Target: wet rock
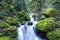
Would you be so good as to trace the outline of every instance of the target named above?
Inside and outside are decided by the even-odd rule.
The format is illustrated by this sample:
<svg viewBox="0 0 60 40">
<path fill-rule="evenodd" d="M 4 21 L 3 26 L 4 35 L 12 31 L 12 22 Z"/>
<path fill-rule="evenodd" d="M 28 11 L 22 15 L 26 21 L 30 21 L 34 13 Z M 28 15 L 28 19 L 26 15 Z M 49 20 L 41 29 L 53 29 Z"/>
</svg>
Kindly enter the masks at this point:
<svg viewBox="0 0 60 40">
<path fill-rule="evenodd" d="M 28 22 L 27 26 L 28 25 L 33 25 L 33 23 L 32 22 Z"/>
</svg>

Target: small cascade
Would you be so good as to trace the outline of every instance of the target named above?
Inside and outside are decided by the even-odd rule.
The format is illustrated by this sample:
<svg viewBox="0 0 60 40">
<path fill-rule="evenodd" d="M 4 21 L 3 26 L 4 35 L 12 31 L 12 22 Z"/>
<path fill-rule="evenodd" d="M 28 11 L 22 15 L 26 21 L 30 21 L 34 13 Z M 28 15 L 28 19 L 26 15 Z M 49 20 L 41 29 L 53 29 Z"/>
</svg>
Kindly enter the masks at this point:
<svg viewBox="0 0 60 40">
<path fill-rule="evenodd" d="M 37 22 L 36 20 L 35 22 L 32 16 L 34 14 L 32 13 L 28 15 L 30 16 L 30 22 L 32 22 L 32 25 L 27 25 L 28 23 L 28 21 L 23 25 L 20 24 L 20 27 L 18 29 L 18 40 L 43 40 L 43 39 L 38 37 L 38 35 L 37 37 L 35 33 L 36 31 L 35 26 Z"/>
</svg>

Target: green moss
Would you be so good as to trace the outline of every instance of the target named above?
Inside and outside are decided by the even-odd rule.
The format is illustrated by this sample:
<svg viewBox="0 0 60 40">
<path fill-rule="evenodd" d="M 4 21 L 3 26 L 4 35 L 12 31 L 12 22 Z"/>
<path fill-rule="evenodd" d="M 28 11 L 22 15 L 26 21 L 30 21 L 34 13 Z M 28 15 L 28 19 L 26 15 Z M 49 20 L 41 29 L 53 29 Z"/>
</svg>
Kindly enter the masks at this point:
<svg viewBox="0 0 60 40">
<path fill-rule="evenodd" d="M 51 18 L 48 18 L 44 20 L 42 20 L 36 24 L 36 29 L 37 29 L 41 31 L 47 32 L 55 29 L 56 26 L 57 28 L 57 26 L 56 22 L 54 18 L 50 17 Z"/>
<path fill-rule="evenodd" d="M 52 8 L 47 8 L 45 12 L 42 14 L 44 14 L 50 17 L 54 17 L 54 16 L 58 15 L 58 13 L 56 9 Z"/>
<path fill-rule="evenodd" d="M 60 33 L 60 29 L 55 29 L 55 31 L 49 32 L 47 34 L 48 39 L 51 40 L 60 40 L 60 35 L 59 37 Z"/>
<path fill-rule="evenodd" d="M 0 40 L 12 40 L 7 36 L 2 36 L 4 37 L 0 37 Z"/>
</svg>

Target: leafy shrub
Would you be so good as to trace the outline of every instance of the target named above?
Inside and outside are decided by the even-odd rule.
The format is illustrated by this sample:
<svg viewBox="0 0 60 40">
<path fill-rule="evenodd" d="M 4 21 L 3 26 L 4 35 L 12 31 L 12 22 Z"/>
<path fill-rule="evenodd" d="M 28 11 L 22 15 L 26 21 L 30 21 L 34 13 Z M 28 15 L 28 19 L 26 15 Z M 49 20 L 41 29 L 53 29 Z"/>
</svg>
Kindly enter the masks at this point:
<svg viewBox="0 0 60 40">
<path fill-rule="evenodd" d="M 7 28 L 11 26 L 8 24 L 9 23 L 4 22 L 2 24 L 1 22 L 0 28 Z"/>
<path fill-rule="evenodd" d="M 12 5 L 10 5 L 10 9 L 13 9 L 15 7 Z"/>
<path fill-rule="evenodd" d="M 0 12 L 0 19 L 5 18 L 7 16 L 9 16 L 9 14 L 5 12 Z"/>
<path fill-rule="evenodd" d="M 18 33 L 17 35 L 17 30 L 16 26 L 12 26 L 9 28 L 9 32 L 8 33 L 11 38 L 13 38 L 17 37 Z"/>
<path fill-rule="evenodd" d="M 9 17 L 6 17 L 6 22 L 10 24 L 11 25 L 16 25 L 17 26 L 19 24 L 18 19 Z"/>
<path fill-rule="evenodd" d="M 21 24 L 24 24 L 25 22 L 30 20 L 30 18 L 27 13 L 23 12 L 25 11 L 21 11 L 19 12 L 18 13 L 18 18 L 21 18 L 19 20 Z"/>
<path fill-rule="evenodd" d="M 50 17 L 51 18 L 48 18 L 44 20 L 42 20 L 36 24 L 36 29 L 42 31 L 46 32 L 56 29 L 54 28 L 58 26 L 57 25 L 56 22 L 54 18 Z"/>
<path fill-rule="evenodd" d="M 19 11 L 21 12 L 18 12 L 18 17 L 22 20 L 29 21 L 30 19 L 28 15 L 28 14 L 23 11 Z"/>
<path fill-rule="evenodd" d="M 42 14 L 49 16 L 49 17 L 53 17 L 57 15 L 58 15 L 58 13 L 56 9 L 52 8 L 47 8 L 45 12 Z"/>
<path fill-rule="evenodd" d="M 12 40 L 7 36 L 2 36 L 4 37 L 0 37 L 0 40 Z"/>
<path fill-rule="evenodd" d="M 20 22 L 22 25 L 25 24 L 26 21 L 25 20 L 21 20 Z"/>
<path fill-rule="evenodd" d="M 51 40 L 60 40 L 60 29 L 56 28 L 58 29 L 55 29 L 55 31 L 48 32 L 47 35 L 48 39 Z"/>
<path fill-rule="evenodd" d="M 46 17 L 47 16 L 43 15 L 39 18 L 41 18 L 41 20 L 46 19 Z"/>
</svg>

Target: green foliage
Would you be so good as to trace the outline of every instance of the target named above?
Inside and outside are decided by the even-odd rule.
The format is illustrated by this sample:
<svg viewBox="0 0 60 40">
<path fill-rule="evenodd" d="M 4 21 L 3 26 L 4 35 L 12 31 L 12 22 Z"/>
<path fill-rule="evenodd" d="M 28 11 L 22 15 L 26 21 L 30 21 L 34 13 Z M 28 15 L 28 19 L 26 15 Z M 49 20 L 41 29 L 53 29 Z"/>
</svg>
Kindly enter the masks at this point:
<svg viewBox="0 0 60 40">
<path fill-rule="evenodd" d="M 17 36 L 18 35 L 16 26 L 11 26 L 7 28 L 2 29 L 4 28 L 0 28 L 0 37 L 7 36 L 11 37 L 12 38 L 16 38 Z"/>
<path fill-rule="evenodd" d="M 36 17 L 37 19 L 38 14 L 36 13 L 31 16 L 35 19 Z"/>
<path fill-rule="evenodd" d="M 0 40 L 12 40 L 7 36 L 3 36 L 5 37 L 0 37 Z"/>
<path fill-rule="evenodd" d="M 60 13 L 60 0 L 57 0 L 53 3 L 52 3 L 55 9 L 57 9 Z"/>
<path fill-rule="evenodd" d="M 11 26 L 8 24 L 9 23 L 4 22 L 2 24 L 1 22 L 0 28 L 7 28 Z"/>
<path fill-rule="evenodd" d="M 27 13 L 23 12 L 25 11 L 21 11 L 19 12 L 18 13 L 18 18 L 20 18 L 19 22 L 20 20 L 20 23 L 24 24 L 22 23 L 26 23 L 25 22 L 30 20 L 30 18 Z"/>
<path fill-rule="evenodd" d="M 12 4 L 17 11 L 19 11 L 24 10 L 22 11 L 27 11 L 26 7 L 25 0 L 12 0 L 11 4 Z"/>
<path fill-rule="evenodd" d="M 5 12 L 1 11 L 3 12 L 0 11 L 0 20 L 2 18 L 6 18 L 4 17 L 9 16 L 9 14 Z"/>
<path fill-rule="evenodd" d="M 56 9 L 52 8 L 47 8 L 45 12 L 43 13 L 46 15 L 50 17 L 53 17 L 58 15 L 58 13 Z"/>
<path fill-rule="evenodd" d="M 20 23 L 23 23 L 21 24 L 25 23 L 25 22 L 30 20 L 30 19 L 27 13 L 26 14 L 27 11 L 25 3 L 25 0 L 0 0 L 0 20 L 1 18 L 3 22 L 1 23 L 0 28 L 0 37 L 1 39 L 0 40 L 18 40 L 17 35 L 18 35 L 16 26 L 19 24 L 18 20 L 20 17 Z M 21 12 L 19 14 L 19 10 L 20 11 L 25 11 L 21 13 Z M 3 38 L 4 36 L 5 38 Z M 18 17 L 17 18 L 17 16 L 18 16 Z M 6 36 L 7 37 L 5 37 L 5 36 Z M 8 39 L 8 37 L 9 37 L 9 38 Z"/>
<path fill-rule="evenodd" d="M 10 5 L 10 9 L 13 9 L 15 7 L 12 5 Z"/>
<path fill-rule="evenodd" d="M 60 28 L 56 28 L 58 29 L 55 29 L 55 31 L 49 32 L 47 34 L 48 39 L 51 40 L 60 40 L 60 35 L 59 37 L 60 33 Z"/>
<path fill-rule="evenodd" d="M 9 33 L 9 37 L 14 38 L 18 37 L 17 36 L 17 30 L 16 26 L 12 26 L 7 30 L 9 30 L 8 35 Z"/>
<path fill-rule="evenodd" d="M 18 19 L 9 17 L 6 17 L 6 22 L 10 24 L 10 25 L 14 25 L 17 26 L 19 24 Z"/>
<path fill-rule="evenodd" d="M 23 11 L 19 11 L 21 12 L 18 12 L 18 17 L 22 20 L 29 21 L 29 17 L 27 13 Z"/>
<path fill-rule="evenodd" d="M 54 18 L 50 17 L 51 18 L 48 18 L 44 20 L 42 20 L 36 24 L 36 29 L 42 31 L 46 32 L 51 31 L 55 29 L 56 26 L 57 28 L 57 26 L 56 22 Z"/>
</svg>

